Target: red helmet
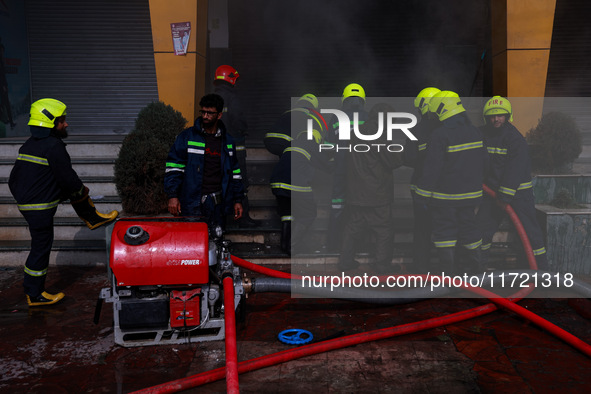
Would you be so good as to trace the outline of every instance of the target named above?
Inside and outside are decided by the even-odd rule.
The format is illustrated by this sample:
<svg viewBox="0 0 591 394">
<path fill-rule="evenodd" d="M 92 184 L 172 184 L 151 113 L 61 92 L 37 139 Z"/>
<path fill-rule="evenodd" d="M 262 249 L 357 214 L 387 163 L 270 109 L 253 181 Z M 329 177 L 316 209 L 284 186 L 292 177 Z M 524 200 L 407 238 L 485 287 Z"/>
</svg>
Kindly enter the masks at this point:
<svg viewBox="0 0 591 394">
<path fill-rule="evenodd" d="M 232 67 L 228 65 L 221 65 L 216 69 L 214 81 L 223 80 L 232 84 L 234 86 L 239 75 L 238 71 Z"/>
</svg>

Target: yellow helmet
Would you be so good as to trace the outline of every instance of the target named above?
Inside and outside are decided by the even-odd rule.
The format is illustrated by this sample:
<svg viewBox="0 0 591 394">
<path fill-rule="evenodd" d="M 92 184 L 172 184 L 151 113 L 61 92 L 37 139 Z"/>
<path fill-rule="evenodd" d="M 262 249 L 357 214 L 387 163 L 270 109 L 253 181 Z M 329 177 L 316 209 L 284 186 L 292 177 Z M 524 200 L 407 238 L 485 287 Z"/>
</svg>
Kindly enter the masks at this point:
<svg viewBox="0 0 591 394">
<path fill-rule="evenodd" d="M 354 83 L 353 83 L 346 86 L 343 92 L 342 99 L 343 102 L 346 98 L 353 97 L 359 97 L 363 99 L 365 102 L 366 95 L 364 90 L 362 86 L 358 84 Z"/>
<path fill-rule="evenodd" d="M 454 92 L 450 91 L 441 91 L 432 96 L 429 102 L 429 111 L 435 113 L 438 117 L 440 121 L 442 121 L 460 113 L 465 111 L 458 94 Z"/>
<path fill-rule="evenodd" d="M 45 98 L 34 102 L 31 106 L 30 113 L 30 119 L 27 125 L 36 126 L 52 129 L 55 125 L 55 119 L 66 115 L 66 105 L 62 102 L 55 99 Z"/>
<path fill-rule="evenodd" d="M 510 115 L 509 116 L 509 122 L 513 122 L 512 109 L 511 104 L 508 99 L 500 96 L 494 96 L 488 100 L 483 109 L 483 116 L 486 123 L 486 116 L 506 114 Z"/>
<path fill-rule="evenodd" d="M 304 95 L 300 97 L 298 101 L 304 101 L 308 102 L 313 105 L 313 107 L 317 110 L 319 105 L 318 100 L 316 96 L 312 94 L 304 94 Z"/>
<path fill-rule="evenodd" d="M 415 99 L 414 104 L 415 108 L 419 109 L 422 115 L 423 114 L 427 113 L 429 107 L 428 105 L 430 100 L 435 94 L 440 92 L 441 90 L 437 88 L 433 87 L 428 87 L 421 90 Z"/>
</svg>

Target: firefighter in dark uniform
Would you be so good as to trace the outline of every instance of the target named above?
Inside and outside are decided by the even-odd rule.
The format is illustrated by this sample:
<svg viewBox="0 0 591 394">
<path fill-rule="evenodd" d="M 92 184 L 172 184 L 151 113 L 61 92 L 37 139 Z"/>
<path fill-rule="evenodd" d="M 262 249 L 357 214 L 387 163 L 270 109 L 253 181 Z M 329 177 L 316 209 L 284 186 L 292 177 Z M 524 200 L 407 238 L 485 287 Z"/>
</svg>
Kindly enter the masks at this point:
<svg viewBox="0 0 591 394">
<path fill-rule="evenodd" d="M 24 289 L 29 306 L 40 306 L 54 304 L 64 297 L 63 293 L 51 294 L 45 291 L 45 283 L 54 236 L 53 219 L 59 203 L 63 200 L 69 199 L 75 211 L 91 230 L 114 220 L 118 214 L 117 210 L 105 215 L 97 212 L 85 186 L 72 167 L 70 157 L 62 140 L 67 137 L 66 105 L 58 100 L 46 98 L 33 103 L 30 110 L 30 119 L 28 123 L 32 135 L 19 150 L 18 156 L 9 178 L 9 187 L 18 207 L 28 224 L 31 237 L 31 249 L 25 264 L 24 275 Z"/>
<path fill-rule="evenodd" d="M 410 184 L 411 195 L 413 199 L 413 216 L 414 220 L 413 237 L 413 245 L 412 254 L 414 271 L 418 273 L 427 273 L 429 270 L 432 246 L 431 236 L 432 228 L 432 221 L 430 209 L 421 198 L 417 198 L 416 191 L 416 184 L 422 175 L 426 150 L 429 144 L 433 130 L 441 125 L 436 114 L 428 111 L 429 106 L 429 102 L 432 96 L 440 92 L 440 88 L 428 87 L 421 90 L 414 101 L 414 105 L 420 114 L 421 119 L 417 126 L 413 128 L 413 133 L 417 139 L 416 141 L 408 140 L 403 152 L 404 165 L 413 168 Z"/>
<path fill-rule="evenodd" d="M 472 125 L 466 115 L 460 99 L 456 93 L 449 91 L 441 91 L 433 96 L 429 103 L 429 110 L 437 115 L 442 125 L 434 130 L 426 152 L 423 173 L 416 186 L 415 192 L 432 210 L 432 239 L 438 254 L 441 271 L 448 273 L 458 272 L 455 253 L 456 243 L 467 249 L 467 256 L 471 270 L 481 270 L 480 249 L 482 239 L 475 212 L 482 199 L 483 191 L 482 187 L 486 162 L 486 153 L 480 131 Z"/>
<path fill-rule="evenodd" d="M 496 96 L 488 100 L 484 107 L 483 112 L 485 123 L 481 128 L 489 157 L 489 167 L 484 183 L 497 194 L 498 205 L 491 196 L 486 195 L 478 213 L 478 219 L 482 229 L 483 237 L 482 251 L 483 255 L 483 262 L 487 262 L 493 236 L 505 216 L 503 208 L 504 204 L 510 204 L 523 225 L 531 244 L 538 268 L 542 270 L 549 270 L 543 235 L 536 217 L 535 204 L 531 178 L 531 164 L 528 145 L 524 137 L 511 123 L 513 119 L 511 103 L 505 98 Z"/>
<path fill-rule="evenodd" d="M 390 152 L 386 149 L 381 149 L 377 152 L 347 152 L 344 156 L 345 178 L 345 198 L 347 203 L 342 218 L 342 236 L 338 266 L 343 271 L 357 268 L 359 264 L 354 258 L 355 252 L 359 250 L 358 245 L 364 240 L 366 235 L 371 234 L 375 244 L 372 248 L 375 260 L 370 262 L 370 267 L 380 274 L 395 272 L 391 263 L 393 255 L 393 236 L 392 209 L 394 186 L 393 170 L 402 165 L 402 153 L 396 152 Z M 379 115 L 394 111 L 388 104 L 377 104 L 371 109 L 367 122 L 359 127 L 361 133 L 367 135 L 374 133 L 379 127 Z M 373 142 L 386 146 L 388 142 L 384 133 L 381 138 Z M 357 144 L 364 143 L 354 132 L 350 141 Z"/>
<path fill-rule="evenodd" d="M 346 151 L 338 149 L 334 156 L 334 172 L 331 197 L 331 205 L 328 230 L 327 231 L 327 248 L 329 252 L 333 252 L 338 251 L 341 244 L 342 224 L 342 217 L 346 203 L 345 198 L 345 184 L 346 182 L 344 173 Z M 354 126 L 355 113 L 357 116 L 358 125 L 361 126 L 367 121 L 368 113 L 364 108 L 366 99 L 366 94 L 364 88 L 360 85 L 356 83 L 351 83 L 344 88 L 342 95 L 342 106 L 341 110 L 349 117 L 351 131 Z M 331 138 L 338 141 L 338 132 L 340 124 L 335 116 L 328 122 L 331 129 Z"/>
<path fill-rule="evenodd" d="M 328 155 L 320 155 L 318 144 L 323 143 L 326 132 L 324 119 L 321 114 L 309 107 L 306 112 L 298 111 L 299 107 L 290 112 L 293 116 L 289 124 L 289 133 L 293 138 L 290 143 L 283 151 L 273 170 L 270 180 L 271 189 L 277 200 L 279 213 L 281 220 L 281 240 L 280 244 L 283 251 L 288 254 L 292 254 L 292 246 L 300 245 L 307 231 L 315 220 L 317 213 L 317 206 L 312 185 L 317 170 L 331 171 L 329 163 L 327 159 Z M 308 139 L 308 119 L 312 124 L 312 138 Z M 298 100 L 298 106 L 302 105 L 307 95 Z"/>
<path fill-rule="evenodd" d="M 227 65 L 221 65 L 216 70 L 214 78 L 214 93 L 222 97 L 224 101 L 223 116 L 227 132 L 234 140 L 237 160 L 242 172 L 242 182 L 245 194 L 242 201 L 243 211 L 242 218 L 238 221 L 239 227 L 256 227 L 260 225 L 260 221 L 252 219 L 249 213 L 250 209 L 248 194 L 249 182 L 247 170 L 247 152 L 245 143 L 248 132 L 248 126 L 245 113 L 241 102 L 235 88 L 239 74 L 237 70 L 231 66 Z"/>
</svg>

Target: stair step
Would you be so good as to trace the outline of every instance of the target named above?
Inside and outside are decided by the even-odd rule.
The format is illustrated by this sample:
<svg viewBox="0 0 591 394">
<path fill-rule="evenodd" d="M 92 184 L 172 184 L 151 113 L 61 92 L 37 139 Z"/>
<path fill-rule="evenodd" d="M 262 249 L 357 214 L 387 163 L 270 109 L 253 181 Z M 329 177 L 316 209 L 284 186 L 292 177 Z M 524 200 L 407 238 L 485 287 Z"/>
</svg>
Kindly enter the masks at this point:
<svg viewBox="0 0 591 394">
<path fill-rule="evenodd" d="M 106 176 L 81 176 L 80 178 L 85 185 L 89 188 L 91 196 L 110 196 L 117 195 L 117 191 L 113 181 L 112 177 Z M 0 197 L 10 197 L 11 195 L 8 185 L 8 178 L 2 177 L 0 180 Z"/>
<path fill-rule="evenodd" d="M 71 157 L 94 158 L 117 158 L 124 135 L 71 135 L 63 141 L 67 144 L 67 150 Z M 16 158 L 21 145 L 29 138 L 25 137 L 12 137 L 10 138 L 4 138 L 0 140 L 0 157 L 5 158 Z"/>
<path fill-rule="evenodd" d="M 101 198 L 93 198 L 93 202 L 98 211 L 103 213 L 107 213 L 113 210 L 122 211 L 121 201 L 118 196 L 105 196 Z M 0 197 L 0 218 L 22 217 L 19 211 L 15 201 L 12 197 L 5 197 Z M 56 217 L 69 217 L 67 218 L 78 217 L 71 205 L 70 203 L 65 202 L 59 204 L 56 214 Z"/>
</svg>

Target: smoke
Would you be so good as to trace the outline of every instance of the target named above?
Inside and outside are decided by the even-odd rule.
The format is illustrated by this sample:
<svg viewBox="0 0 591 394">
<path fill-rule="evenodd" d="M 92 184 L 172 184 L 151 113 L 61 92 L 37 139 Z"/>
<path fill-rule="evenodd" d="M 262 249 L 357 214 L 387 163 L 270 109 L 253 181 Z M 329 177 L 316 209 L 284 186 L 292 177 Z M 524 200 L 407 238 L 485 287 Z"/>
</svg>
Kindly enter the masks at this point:
<svg viewBox="0 0 591 394">
<path fill-rule="evenodd" d="M 439 0 L 405 1 L 311 0 L 283 2 L 267 0 L 253 0 L 249 1 L 229 0 L 230 20 L 230 44 L 235 66 L 241 73 L 240 89 L 251 97 L 251 105 L 259 118 L 265 117 L 266 110 L 277 115 L 290 106 L 289 98 L 307 93 L 328 97 L 341 96 L 344 87 L 350 83 L 360 83 L 370 97 L 414 97 L 423 87 L 432 86 L 455 91 L 462 95 L 469 94 L 475 76 L 479 71 L 481 83 L 480 57 L 486 45 L 486 33 L 490 28 L 488 21 L 488 0 L 457 0 L 453 2 L 443 2 Z M 476 89 L 473 94 L 478 95 L 483 89 Z"/>
</svg>

